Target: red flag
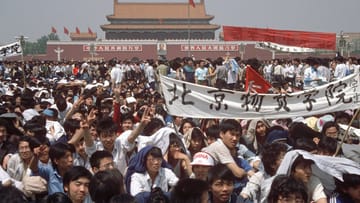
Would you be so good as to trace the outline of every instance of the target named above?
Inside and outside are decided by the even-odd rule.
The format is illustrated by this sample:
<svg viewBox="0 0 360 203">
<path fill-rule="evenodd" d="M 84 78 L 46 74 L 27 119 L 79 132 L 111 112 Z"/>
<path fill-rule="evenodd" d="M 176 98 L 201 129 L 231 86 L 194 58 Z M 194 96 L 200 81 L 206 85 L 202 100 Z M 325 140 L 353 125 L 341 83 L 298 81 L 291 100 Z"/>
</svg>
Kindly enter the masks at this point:
<svg viewBox="0 0 360 203">
<path fill-rule="evenodd" d="M 53 26 L 51 29 L 51 33 L 56 33 L 57 31 Z"/>
<path fill-rule="evenodd" d="M 64 34 L 69 35 L 69 31 L 65 26 L 64 29 Z"/>
<path fill-rule="evenodd" d="M 189 0 L 189 4 L 193 7 L 195 8 L 195 5 L 194 0 Z"/>
<path fill-rule="evenodd" d="M 76 28 L 76 33 L 79 34 L 80 34 L 80 30 L 77 26 Z"/>
<path fill-rule="evenodd" d="M 246 76 L 245 89 L 252 92 L 261 93 L 267 93 L 270 88 L 272 87 L 270 83 L 263 78 L 260 74 L 255 71 L 252 67 L 248 66 L 247 65 L 246 72 Z"/>
<path fill-rule="evenodd" d="M 88 27 L 88 33 L 92 35 L 93 35 L 93 34 L 92 30 Z"/>
</svg>

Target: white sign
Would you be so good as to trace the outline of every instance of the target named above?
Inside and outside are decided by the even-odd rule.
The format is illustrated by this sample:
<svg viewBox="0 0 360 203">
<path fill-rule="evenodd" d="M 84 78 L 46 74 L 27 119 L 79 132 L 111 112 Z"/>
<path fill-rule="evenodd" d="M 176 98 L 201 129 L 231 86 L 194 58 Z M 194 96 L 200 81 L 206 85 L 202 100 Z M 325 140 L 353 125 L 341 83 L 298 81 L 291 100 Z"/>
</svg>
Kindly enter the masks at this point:
<svg viewBox="0 0 360 203">
<path fill-rule="evenodd" d="M 15 42 L 7 45 L 1 46 L 0 47 L 0 57 L 6 57 L 17 56 L 22 54 L 22 50 L 21 47 L 20 42 Z"/>
<path fill-rule="evenodd" d="M 186 117 L 201 118 L 232 118 L 251 119 L 260 118 L 273 119 L 306 116 L 321 114 L 349 109 L 355 109 L 360 107 L 360 97 L 359 74 L 352 74 L 341 80 L 335 81 L 331 83 L 311 89 L 290 94 L 258 94 L 232 91 L 224 89 L 219 89 L 195 84 L 173 79 L 161 75 L 161 86 L 166 102 L 167 109 L 169 114 Z"/>
<path fill-rule="evenodd" d="M 142 50 L 142 45 L 127 45 L 123 44 L 125 45 L 94 45 L 94 51 L 99 52 L 141 52 Z M 88 52 L 91 50 L 90 45 L 83 45 L 83 50 L 84 52 Z"/>
<path fill-rule="evenodd" d="M 239 46 L 236 44 L 197 44 L 187 45 L 183 44 L 182 46 L 181 44 L 181 51 L 237 51 L 239 50 Z"/>
</svg>

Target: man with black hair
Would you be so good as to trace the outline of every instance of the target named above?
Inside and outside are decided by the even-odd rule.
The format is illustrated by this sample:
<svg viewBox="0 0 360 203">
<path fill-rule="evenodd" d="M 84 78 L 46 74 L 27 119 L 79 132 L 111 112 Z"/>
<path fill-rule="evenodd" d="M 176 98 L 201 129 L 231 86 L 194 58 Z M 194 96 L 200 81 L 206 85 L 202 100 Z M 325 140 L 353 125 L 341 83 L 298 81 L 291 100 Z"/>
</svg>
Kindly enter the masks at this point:
<svg viewBox="0 0 360 203">
<path fill-rule="evenodd" d="M 249 199 L 253 201 L 260 201 L 260 198 L 261 186 L 265 180 L 275 175 L 278 168 L 284 156 L 287 151 L 287 147 L 285 144 L 276 142 L 269 145 L 266 145 L 263 150 L 261 156 L 262 154 L 261 160 L 264 167 L 264 171 L 259 171 L 252 176 L 249 180 L 249 181 L 246 185 L 241 192 L 241 196 L 246 199 Z"/>
<path fill-rule="evenodd" d="M 171 193 L 171 202 L 174 203 L 201 203 L 208 202 L 208 191 L 209 187 L 206 181 L 198 179 L 193 179 L 187 178 L 179 181 L 174 187 Z"/>
<path fill-rule="evenodd" d="M 21 137 L 18 143 L 18 153 L 15 154 L 11 156 L 7 164 L 7 172 L 10 176 L 12 178 L 21 182 L 24 177 L 25 176 L 30 174 L 27 174 L 27 170 L 29 166 L 29 164 L 32 158 L 33 154 L 31 151 L 30 146 L 31 138 L 27 136 L 22 136 L 24 137 Z"/>
<path fill-rule="evenodd" d="M 97 151 L 92 154 L 90 158 L 90 163 L 92 170 L 92 171 L 94 174 L 100 171 L 102 171 L 114 168 L 114 165 L 113 156 L 109 151 L 103 150 L 101 151 Z"/>
<path fill-rule="evenodd" d="M 345 173 L 347 174 L 343 174 L 343 181 L 341 181 L 337 179 L 335 181 L 336 186 L 336 190 L 331 196 L 329 200 L 329 202 L 334 203 L 356 203 L 360 202 L 360 175 L 356 174 Z"/>
<path fill-rule="evenodd" d="M 72 201 L 72 203 L 83 203 L 86 199 L 90 200 L 88 187 L 91 179 L 92 175 L 87 169 L 81 166 L 74 166 L 74 167 L 68 170 L 64 175 L 63 180 L 63 184 L 64 190 Z M 88 201 L 86 202 L 90 202 L 92 201 Z"/>
<path fill-rule="evenodd" d="M 303 202 L 301 203 L 307 202 L 308 195 L 305 186 L 302 182 L 296 180 L 295 178 L 289 177 L 285 175 L 278 175 L 274 180 L 271 186 L 271 189 L 267 199 L 269 203 L 296 202 Z"/>
<path fill-rule="evenodd" d="M 101 171 L 97 173 L 91 178 L 89 186 L 89 192 L 93 202 L 98 203 L 108 203 L 112 197 L 116 195 L 123 194 L 124 192 L 123 182 L 123 178 L 120 172 L 116 169 L 111 169 L 113 170 L 109 170 Z"/>
<path fill-rule="evenodd" d="M 73 149 L 70 145 L 60 142 L 50 146 L 49 155 L 52 165 L 44 165 L 39 163 L 38 159 L 41 152 L 41 148 L 35 148 L 33 158 L 30 163 L 30 168 L 33 174 L 37 174 L 44 178 L 48 183 L 48 194 L 52 194 L 56 192 L 64 192 L 62 178 L 67 171 L 73 166 Z"/>
<path fill-rule="evenodd" d="M 233 174 L 226 165 L 220 164 L 213 166 L 209 171 L 207 180 L 210 188 L 209 197 L 209 203 L 232 203 L 243 202 L 242 197 L 237 195 L 233 193 L 234 189 L 234 181 L 235 177 Z"/>
<path fill-rule="evenodd" d="M 86 148 L 85 146 L 86 153 L 90 156 L 98 150 L 105 150 L 109 152 L 113 155 L 115 167 L 120 170 L 121 174 L 125 172 L 127 165 L 126 153 L 132 150 L 134 146 L 135 141 L 133 140 L 126 139 L 116 136 L 117 126 L 112 119 L 113 118 L 108 117 L 100 120 L 97 124 L 96 129 L 100 139 L 100 143 L 96 144 L 90 134 L 85 132 L 84 137 Z"/>
<path fill-rule="evenodd" d="M 72 108 L 72 103 L 66 101 L 65 97 L 64 97 L 60 94 L 56 96 L 54 100 L 55 100 L 55 104 L 54 104 L 49 108 L 53 108 L 57 110 L 58 112 L 58 119 L 61 124 L 63 124 L 65 120 L 66 115 Z"/>
<path fill-rule="evenodd" d="M 39 113 L 40 109 L 40 108 L 35 99 L 30 95 L 23 95 L 21 99 L 21 104 L 25 109 L 22 113 L 23 116 L 25 121 L 29 121 L 32 117 L 40 115 Z"/>
<path fill-rule="evenodd" d="M 238 158 L 236 145 L 237 146 L 241 137 L 242 129 L 240 123 L 233 119 L 228 119 L 223 121 L 220 125 L 220 139 L 213 143 L 207 147 L 203 148 L 202 151 L 206 152 L 212 156 L 217 163 L 225 164 L 234 174 L 237 178 L 244 178 L 248 175 L 252 175 L 255 173 L 249 168 L 247 166 L 249 166 L 247 163 L 245 172 L 245 165 L 239 164 L 245 162 Z"/>
</svg>

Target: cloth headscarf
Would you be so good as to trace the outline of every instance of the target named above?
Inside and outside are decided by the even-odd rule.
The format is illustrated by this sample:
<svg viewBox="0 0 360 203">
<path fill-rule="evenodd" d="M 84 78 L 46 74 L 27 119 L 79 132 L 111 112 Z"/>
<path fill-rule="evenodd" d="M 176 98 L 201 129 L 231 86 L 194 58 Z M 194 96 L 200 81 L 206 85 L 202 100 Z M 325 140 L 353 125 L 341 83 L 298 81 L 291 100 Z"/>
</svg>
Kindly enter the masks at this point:
<svg viewBox="0 0 360 203">
<path fill-rule="evenodd" d="M 268 120 L 262 119 L 254 119 L 250 121 L 247 131 L 247 133 L 244 137 L 245 141 L 247 145 L 253 145 L 254 150 L 257 151 L 258 151 L 259 147 L 258 146 L 258 142 L 256 138 L 256 127 L 258 122 L 262 122 L 266 127 L 266 128 L 270 128 L 270 124 Z"/>
<path fill-rule="evenodd" d="M 146 168 L 145 160 L 147 155 L 149 152 L 154 146 L 150 145 L 148 145 L 140 150 L 136 155 L 131 158 L 129 162 L 128 167 L 125 178 L 125 184 L 127 192 L 130 193 L 131 176 L 135 173 L 145 173 L 147 169 Z M 171 170 L 171 166 L 164 160 L 163 159 L 161 166 L 163 168 L 170 168 Z"/>
<path fill-rule="evenodd" d="M 185 147 L 188 149 L 189 148 L 191 143 L 192 135 L 194 128 L 191 128 L 184 134 L 183 139 L 184 137 Z M 207 142 L 205 137 L 204 135 L 202 140 L 205 144 L 205 146 L 207 146 Z M 198 129 L 201 131 L 199 128 Z"/>
<path fill-rule="evenodd" d="M 139 136 L 138 139 L 138 150 L 140 150 L 146 146 L 152 145 L 150 146 L 156 146 L 160 148 L 162 152 L 162 154 L 165 154 L 167 151 L 170 143 L 169 142 L 169 138 L 172 133 L 176 134 L 176 132 L 174 129 L 167 127 L 163 127 L 150 136 Z"/>
</svg>

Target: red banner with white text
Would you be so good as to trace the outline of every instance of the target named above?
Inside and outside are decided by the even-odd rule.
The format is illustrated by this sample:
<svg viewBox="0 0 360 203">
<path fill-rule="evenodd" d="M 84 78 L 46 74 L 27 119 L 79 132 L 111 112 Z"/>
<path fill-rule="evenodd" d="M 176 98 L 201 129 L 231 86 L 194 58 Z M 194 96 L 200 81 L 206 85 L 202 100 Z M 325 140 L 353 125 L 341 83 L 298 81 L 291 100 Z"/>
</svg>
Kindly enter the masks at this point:
<svg viewBox="0 0 360 203">
<path fill-rule="evenodd" d="M 267 42 L 271 42 L 280 44 L 285 45 L 301 47 L 321 49 L 334 50 L 336 49 L 336 33 L 313 32 L 297 31 L 285 30 L 265 29 L 257 28 L 239 27 L 227 26 L 223 26 L 224 40 L 227 41 L 248 41 Z"/>
</svg>

